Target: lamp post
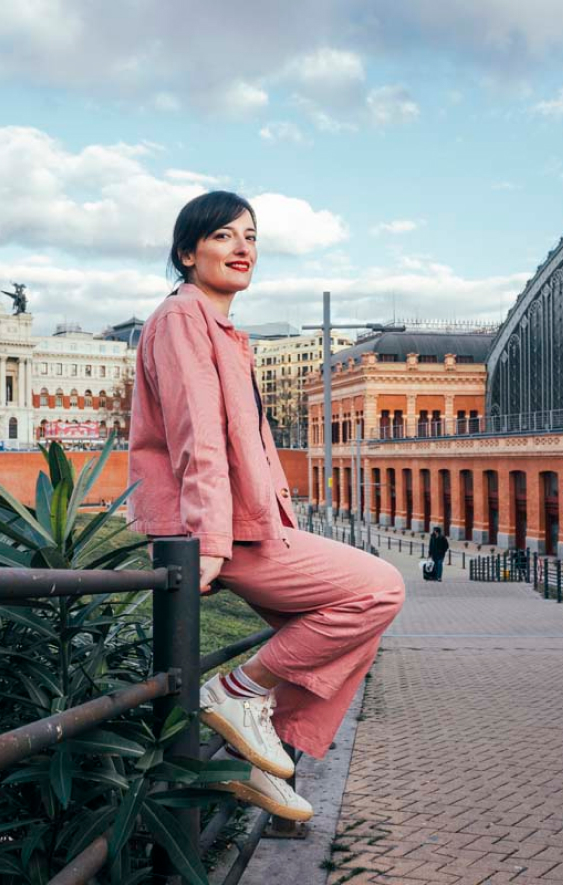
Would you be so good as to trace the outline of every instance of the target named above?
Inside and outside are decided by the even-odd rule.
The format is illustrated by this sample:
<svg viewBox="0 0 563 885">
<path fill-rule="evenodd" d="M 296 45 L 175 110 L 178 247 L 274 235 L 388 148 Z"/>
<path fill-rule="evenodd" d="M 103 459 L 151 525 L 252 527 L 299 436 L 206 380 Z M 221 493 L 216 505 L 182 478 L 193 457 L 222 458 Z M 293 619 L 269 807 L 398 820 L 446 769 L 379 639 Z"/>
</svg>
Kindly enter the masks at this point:
<svg viewBox="0 0 563 885">
<path fill-rule="evenodd" d="M 325 472 L 324 491 L 326 520 L 325 525 L 325 536 L 331 538 L 333 533 L 333 508 L 332 483 L 333 479 L 332 452 L 332 407 L 331 384 L 331 333 L 333 329 L 368 329 L 372 331 L 405 331 L 405 326 L 384 325 L 379 323 L 343 324 L 332 324 L 331 319 L 331 294 L 328 290 L 323 295 L 323 322 L 322 326 L 323 338 L 323 362 L 322 366 L 323 376 L 324 410 L 324 458 Z M 302 329 L 313 330 L 318 330 L 320 325 L 303 325 Z"/>
</svg>

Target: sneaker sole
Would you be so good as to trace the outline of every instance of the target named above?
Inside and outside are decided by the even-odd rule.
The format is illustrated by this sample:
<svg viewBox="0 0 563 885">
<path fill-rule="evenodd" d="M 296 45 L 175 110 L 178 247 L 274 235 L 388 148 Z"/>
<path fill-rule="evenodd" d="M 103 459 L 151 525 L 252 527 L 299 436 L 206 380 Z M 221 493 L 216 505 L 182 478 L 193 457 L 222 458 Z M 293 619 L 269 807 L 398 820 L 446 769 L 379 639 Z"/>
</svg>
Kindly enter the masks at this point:
<svg viewBox="0 0 563 885">
<path fill-rule="evenodd" d="M 252 764 L 263 771 L 285 780 L 291 777 L 294 773 L 294 767 L 290 768 L 277 765 L 259 754 L 252 746 L 248 744 L 240 733 L 233 725 L 217 713 L 201 710 L 200 715 L 201 721 L 220 735 Z"/>
<path fill-rule="evenodd" d="M 222 790 L 233 794 L 239 800 L 261 808 L 276 816 L 289 820 L 300 822 L 304 822 L 310 820 L 313 816 L 314 812 L 294 809 L 279 803 L 253 788 L 246 783 L 233 781 L 228 783 L 212 784 L 213 789 Z"/>
</svg>

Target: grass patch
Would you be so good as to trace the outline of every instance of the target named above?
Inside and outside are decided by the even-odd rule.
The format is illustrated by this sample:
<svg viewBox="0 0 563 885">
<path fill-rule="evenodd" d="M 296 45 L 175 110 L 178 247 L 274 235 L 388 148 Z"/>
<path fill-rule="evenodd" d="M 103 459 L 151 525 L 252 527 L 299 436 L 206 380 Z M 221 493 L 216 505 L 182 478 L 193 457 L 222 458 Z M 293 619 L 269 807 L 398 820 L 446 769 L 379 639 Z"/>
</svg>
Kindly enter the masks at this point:
<svg viewBox="0 0 563 885">
<path fill-rule="evenodd" d="M 226 590 L 212 596 L 202 598 L 200 611 L 201 623 L 201 653 L 206 654 L 238 640 L 267 626 L 261 618 L 240 598 Z M 98 549 L 98 555 L 120 546 L 140 540 L 143 536 L 126 528 Z M 113 517 L 97 537 L 110 536 L 120 525 L 125 527 L 126 522 L 124 517 Z M 136 555 L 138 561 L 129 568 L 149 569 L 151 565 L 148 549 L 140 548 Z M 228 671 L 248 657 L 249 652 L 217 669 L 223 671 Z M 93 517 L 89 514 L 81 514 L 78 519 L 78 528 L 82 529 Z M 142 607 L 150 611 L 153 602 L 148 598 Z"/>
</svg>

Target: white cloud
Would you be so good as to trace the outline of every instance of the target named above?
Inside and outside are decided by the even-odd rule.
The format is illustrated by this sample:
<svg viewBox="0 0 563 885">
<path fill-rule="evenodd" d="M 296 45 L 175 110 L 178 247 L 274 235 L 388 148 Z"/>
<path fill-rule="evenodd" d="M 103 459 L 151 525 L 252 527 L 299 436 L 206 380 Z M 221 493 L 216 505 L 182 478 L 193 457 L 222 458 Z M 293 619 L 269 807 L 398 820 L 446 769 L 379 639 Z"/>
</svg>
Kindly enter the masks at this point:
<svg viewBox="0 0 563 885">
<path fill-rule="evenodd" d="M 285 141 L 297 144 L 302 144 L 305 140 L 301 129 L 295 124 L 289 121 L 270 122 L 260 129 L 259 134 L 264 141 L 272 143 L 279 141 Z"/>
<path fill-rule="evenodd" d="M 541 116 L 555 118 L 559 119 L 559 118 L 563 117 L 563 89 L 561 89 L 555 98 L 550 100 L 543 100 L 535 104 L 532 108 L 533 112 Z"/>
<path fill-rule="evenodd" d="M 357 53 L 325 46 L 312 53 L 295 56 L 281 73 L 280 80 L 288 82 L 294 87 L 300 97 L 316 104 L 343 112 L 351 110 L 354 106 L 360 106 L 364 97 L 366 75 L 362 59 Z"/>
<path fill-rule="evenodd" d="M 470 279 L 460 276 L 448 265 L 419 256 L 409 260 L 404 256 L 397 267 L 373 267 L 359 274 L 343 263 L 326 261 L 317 271 L 282 276 L 257 278 L 248 291 L 238 294 L 234 306 L 237 324 L 258 323 L 281 318 L 307 323 L 314 322 L 322 317 L 322 291 L 332 291 L 332 313 L 335 321 L 347 321 L 353 318 L 384 322 L 391 317 L 394 301 L 397 314 L 404 317 L 473 319 L 480 318 L 495 321 L 510 308 L 531 274 L 525 273 Z M 119 322 L 134 314 L 144 320 L 171 289 L 163 276 L 138 269 L 112 271 L 87 268 L 67 269 L 48 261 L 0 261 L 0 288 L 8 288 L 12 280 L 28 284 L 29 308 L 34 317 L 34 334 L 52 333 L 56 322 L 78 320 L 86 331 L 99 331 L 107 325 Z"/>
<path fill-rule="evenodd" d="M 510 308 L 531 274 L 526 273 L 470 279 L 458 275 L 448 265 L 417 258 L 410 272 L 404 267 L 372 268 L 357 276 L 341 273 L 291 276 L 279 279 L 268 279 L 257 281 L 248 292 L 241 295 L 237 308 L 237 322 L 243 323 L 263 321 L 276 315 L 273 305 L 283 304 L 284 316 L 291 317 L 296 310 L 304 323 L 313 322 L 322 315 L 322 292 L 327 290 L 332 292 L 332 313 L 335 321 L 345 321 L 354 317 L 372 321 L 387 321 L 393 313 L 393 304 L 398 315 L 405 317 L 475 319 L 485 319 L 494 322 Z"/>
<path fill-rule="evenodd" d="M 367 96 L 367 106 L 373 122 L 380 127 L 394 124 L 411 123 L 420 116 L 420 109 L 407 90 L 403 86 L 395 85 L 372 89 Z"/>
<path fill-rule="evenodd" d="M 493 184 L 492 187 L 493 190 L 504 191 L 508 191 L 508 192 L 520 190 L 522 189 L 522 185 L 517 184 L 510 181 L 501 181 Z"/>
<path fill-rule="evenodd" d="M 259 243 L 260 249 L 273 253 L 292 255 L 303 255 L 314 250 L 323 249 L 341 242 L 347 238 L 347 230 L 342 219 L 328 210 L 314 210 L 312 206 L 304 200 L 273 193 L 264 193 L 252 200 L 258 219 Z"/>
<path fill-rule="evenodd" d="M 28 287 L 29 309 L 34 318 L 33 334 L 50 334 L 57 323 L 67 321 L 78 321 L 85 331 L 98 332 L 110 324 L 125 320 L 134 314 L 145 319 L 172 288 L 163 276 L 152 274 L 140 269 L 128 269 L 113 271 L 84 268 L 66 268 L 55 265 L 49 259 L 41 262 L 25 259 L 12 262 L 0 260 L 0 288 L 5 289 L 14 280 L 25 283 Z M 0 305 L 8 310 L 7 299 L 2 298 Z"/>
<path fill-rule="evenodd" d="M 0 191 L 3 195 L 3 206 L 0 215 L 0 245 L 17 245 L 34 250 L 47 248 L 99 259 L 110 256 L 135 260 L 144 259 L 164 261 L 171 237 L 172 226 L 179 210 L 190 199 L 220 184 L 222 178 L 189 170 L 168 169 L 161 178 L 151 174 L 144 163 L 158 147 L 145 143 L 138 145 L 90 145 L 74 155 L 42 131 L 21 127 L 0 127 Z M 304 200 L 275 193 L 259 195 L 254 201 L 259 218 L 262 251 L 299 255 L 342 241 L 347 234 L 342 220 L 328 210 L 317 210 Z"/>
<path fill-rule="evenodd" d="M 362 60 L 356 53 L 335 49 L 328 47 L 323 47 L 315 52 L 295 59 L 290 66 L 293 76 L 305 84 L 313 84 L 320 83 L 324 86 L 335 88 L 342 82 L 356 82 L 365 80 L 365 73 Z"/>
<path fill-rule="evenodd" d="M 426 222 L 406 219 L 399 219 L 389 222 L 381 222 L 370 229 L 370 233 L 375 236 L 377 236 L 383 233 L 398 234 L 402 234 L 411 232 L 422 226 Z"/>
<path fill-rule="evenodd" d="M 177 96 L 169 92 L 158 92 L 153 99 L 153 104 L 156 109 L 163 112 L 172 112 L 170 113 L 178 112 L 181 108 L 181 103 Z"/>
<path fill-rule="evenodd" d="M 215 106 L 227 115 L 238 118 L 242 115 L 249 116 L 262 109 L 268 105 L 269 99 L 267 92 L 263 89 L 248 82 L 240 80 L 217 93 L 215 97 Z"/>
</svg>

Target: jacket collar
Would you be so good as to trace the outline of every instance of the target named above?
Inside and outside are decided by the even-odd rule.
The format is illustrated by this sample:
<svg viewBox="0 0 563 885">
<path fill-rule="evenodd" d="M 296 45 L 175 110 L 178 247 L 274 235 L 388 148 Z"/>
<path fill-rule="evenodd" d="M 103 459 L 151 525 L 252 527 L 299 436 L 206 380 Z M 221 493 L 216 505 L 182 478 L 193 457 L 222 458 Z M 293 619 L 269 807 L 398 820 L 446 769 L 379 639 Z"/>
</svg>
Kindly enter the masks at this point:
<svg viewBox="0 0 563 885">
<path fill-rule="evenodd" d="M 211 316 L 219 325 L 225 328 L 234 329 L 233 323 L 217 309 L 209 297 L 204 294 L 199 288 L 192 284 L 185 283 L 180 285 L 177 291 L 177 296 L 187 300 L 197 300 L 203 305 L 205 312 Z"/>
</svg>

